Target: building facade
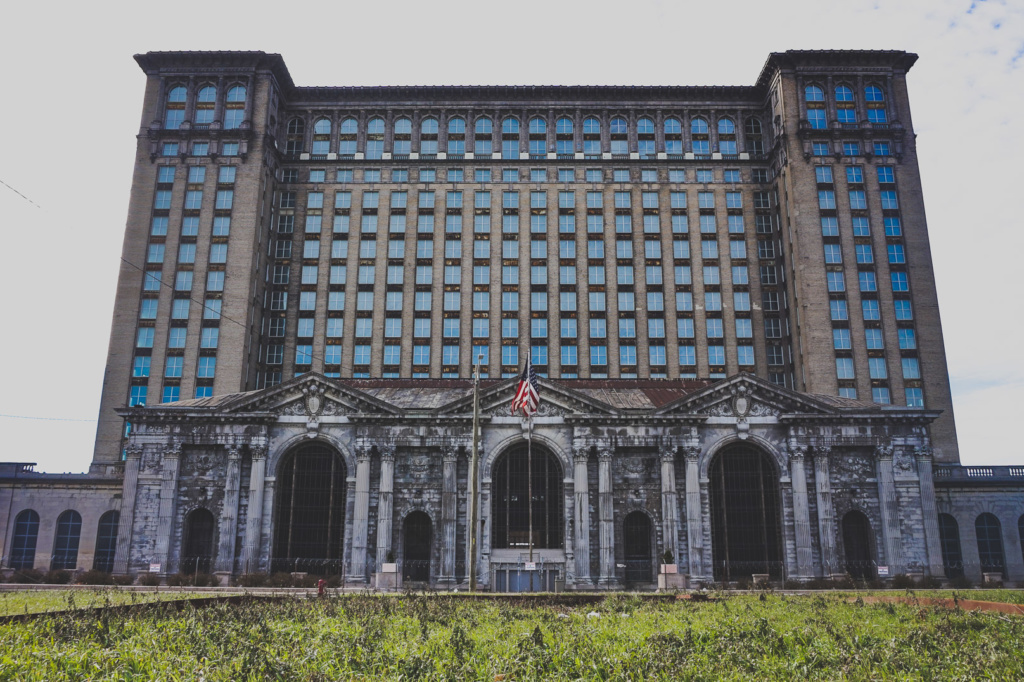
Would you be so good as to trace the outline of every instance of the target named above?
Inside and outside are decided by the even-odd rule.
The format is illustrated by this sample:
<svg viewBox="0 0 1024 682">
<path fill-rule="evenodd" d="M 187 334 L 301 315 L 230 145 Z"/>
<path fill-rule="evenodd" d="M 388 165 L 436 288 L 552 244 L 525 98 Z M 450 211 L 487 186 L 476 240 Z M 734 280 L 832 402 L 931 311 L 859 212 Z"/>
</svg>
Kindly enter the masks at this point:
<svg viewBox="0 0 1024 682">
<path fill-rule="evenodd" d="M 964 478 L 959 460 L 906 79 L 917 55 L 896 51 L 792 51 L 770 55 L 754 85 L 733 87 L 299 87 L 279 56 L 260 52 L 148 53 L 135 58 L 148 76 L 91 477 L 123 481 L 115 570 L 211 568 L 230 573 L 314 565 L 361 580 L 394 553 L 427 580 L 451 585 L 466 573 L 466 386 L 479 359 L 490 414 L 483 422 L 481 576 L 496 588 L 508 588 L 526 538 L 558 577 L 573 585 L 638 583 L 668 550 L 694 579 L 727 579 L 747 572 L 801 578 L 871 570 L 944 574 L 952 565 L 993 567 L 996 537 L 1007 579 L 1023 580 L 1024 470 Z M 497 403 L 528 356 L 543 379 L 548 412 L 536 421 L 534 455 Z M 543 467 L 544 537 L 523 529 L 525 465 Z M 28 537 L 32 518 L 18 522 L 12 506 L 8 536 Z M 505 478 L 500 528 L 493 486 L 495 471 Z M 405 548 L 405 524 L 425 545 Z"/>
</svg>

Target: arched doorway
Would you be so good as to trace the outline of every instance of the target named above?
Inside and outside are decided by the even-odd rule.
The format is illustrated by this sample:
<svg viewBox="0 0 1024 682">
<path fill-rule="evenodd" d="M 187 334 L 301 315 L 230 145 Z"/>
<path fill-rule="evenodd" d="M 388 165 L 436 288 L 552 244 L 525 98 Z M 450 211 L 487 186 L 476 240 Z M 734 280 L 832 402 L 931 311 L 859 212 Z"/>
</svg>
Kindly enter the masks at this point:
<svg viewBox="0 0 1024 682">
<path fill-rule="evenodd" d="M 189 513 L 186 519 L 183 548 L 180 571 L 187 574 L 200 573 L 207 573 L 211 571 L 214 553 L 215 531 L 216 522 L 212 513 L 204 508 L 198 508 Z"/>
<path fill-rule="evenodd" d="M 990 513 L 983 513 L 976 518 L 976 529 L 979 558 L 982 572 L 1000 573 L 1005 575 L 1005 556 L 1001 533 L 1001 525 L 997 517 Z"/>
<path fill-rule="evenodd" d="M 78 553 L 81 531 L 82 519 L 80 514 L 73 510 L 67 510 L 58 517 L 51 563 L 51 570 L 76 570 Z"/>
<path fill-rule="evenodd" d="M 872 532 L 870 522 L 864 513 L 855 510 L 847 513 L 842 519 L 843 544 L 844 548 L 846 572 L 853 578 L 859 580 L 869 580 L 875 578 L 875 568 L 874 553 L 872 549 Z"/>
<path fill-rule="evenodd" d="M 781 507 L 776 468 L 768 454 L 749 444 L 731 445 L 716 456 L 710 467 L 709 493 L 711 510 L 714 579 L 727 581 L 750 577 L 754 574 L 767 574 L 776 579 L 783 579 L 784 567 L 782 549 Z"/>
<path fill-rule="evenodd" d="M 37 544 L 40 519 L 39 514 L 30 508 L 19 513 L 15 520 L 11 551 L 8 566 L 13 569 L 20 570 L 33 568 Z"/>
<path fill-rule="evenodd" d="M 333 449 L 320 441 L 299 445 L 284 456 L 278 468 L 273 551 L 270 571 L 303 571 L 316 574 L 341 574 L 345 520 L 346 488 L 346 467 L 342 457 Z"/>
<path fill-rule="evenodd" d="M 654 581 L 652 546 L 652 525 L 649 517 L 641 511 L 633 511 L 624 518 L 623 525 L 623 539 L 625 570 L 625 583 L 645 583 Z"/>
<path fill-rule="evenodd" d="M 964 575 L 963 561 L 958 523 L 951 514 L 938 514 L 938 521 L 940 540 L 945 576 L 949 578 L 958 578 Z"/>
<path fill-rule="evenodd" d="M 432 523 L 430 518 L 424 511 L 414 511 L 405 517 L 403 524 L 403 559 L 402 563 L 403 581 L 408 582 L 429 582 L 432 540 Z"/>
<path fill-rule="evenodd" d="M 537 549 L 563 549 L 563 470 L 556 457 L 545 448 L 533 443 L 531 458 L 527 458 L 527 445 L 523 443 L 503 454 L 496 462 L 492 471 L 492 548 L 497 549 L 519 549 L 525 552 L 530 546 L 530 507 L 527 501 L 532 492 L 532 548 Z M 532 491 L 528 473 L 532 469 Z"/>
</svg>

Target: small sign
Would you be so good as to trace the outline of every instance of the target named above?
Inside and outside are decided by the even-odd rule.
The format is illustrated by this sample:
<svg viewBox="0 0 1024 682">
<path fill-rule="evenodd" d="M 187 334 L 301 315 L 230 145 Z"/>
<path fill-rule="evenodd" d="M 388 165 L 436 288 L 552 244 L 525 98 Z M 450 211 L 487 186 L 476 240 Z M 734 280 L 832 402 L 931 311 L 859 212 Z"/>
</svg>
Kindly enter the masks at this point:
<svg viewBox="0 0 1024 682">
<path fill-rule="evenodd" d="M 626 564 L 616 564 L 616 567 L 619 568 L 625 569 L 626 568 Z"/>
<path fill-rule="evenodd" d="M 877 568 L 877 574 L 879 578 L 884 578 L 889 577 L 889 566 L 878 565 Z"/>
<path fill-rule="evenodd" d="M 158 563 L 150 563 L 149 568 L 150 573 L 161 573 L 161 563 L 157 562 Z"/>
<path fill-rule="evenodd" d="M 536 562 L 525 562 L 525 570 L 532 571 L 538 570 L 537 569 L 537 567 Z"/>
</svg>

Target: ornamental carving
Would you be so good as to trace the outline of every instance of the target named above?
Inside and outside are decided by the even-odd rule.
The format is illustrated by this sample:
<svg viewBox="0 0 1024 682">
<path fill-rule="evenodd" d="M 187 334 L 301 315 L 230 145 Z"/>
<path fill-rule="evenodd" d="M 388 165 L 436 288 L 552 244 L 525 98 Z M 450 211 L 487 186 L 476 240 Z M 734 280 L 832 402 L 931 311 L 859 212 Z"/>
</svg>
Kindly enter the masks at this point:
<svg viewBox="0 0 1024 682">
<path fill-rule="evenodd" d="M 723 401 L 711 406 L 706 412 L 708 414 L 712 416 L 733 416 L 733 409 L 731 404 L 727 401 Z"/>
<path fill-rule="evenodd" d="M 189 452 L 182 464 L 182 476 L 208 476 L 216 465 L 216 462 L 209 452 L 205 451 Z"/>
<path fill-rule="evenodd" d="M 591 451 L 591 446 L 577 446 L 574 450 L 574 454 L 573 454 L 575 462 L 587 462 L 589 459 Z"/>
<path fill-rule="evenodd" d="M 845 480 L 853 480 L 862 481 L 875 475 L 874 464 L 869 457 L 862 453 L 852 452 L 839 452 L 833 454 L 830 465 L 831 471 L 831 478 L 834 483 Z"/>
<path fill-rule="evenodd" d="M 762 402 L 752 402 L 749 413 L 750 416 L 777 416 L 780 412 L 774 407 Z"/>
<path fill-rule="evenodd" d="M 895 449 L 894 458 L 894 472 L 897 475 L 910 476 L 917 474 L 917 467 L 913 451 L 909 448 L 901 447 Z"/>
</svg>

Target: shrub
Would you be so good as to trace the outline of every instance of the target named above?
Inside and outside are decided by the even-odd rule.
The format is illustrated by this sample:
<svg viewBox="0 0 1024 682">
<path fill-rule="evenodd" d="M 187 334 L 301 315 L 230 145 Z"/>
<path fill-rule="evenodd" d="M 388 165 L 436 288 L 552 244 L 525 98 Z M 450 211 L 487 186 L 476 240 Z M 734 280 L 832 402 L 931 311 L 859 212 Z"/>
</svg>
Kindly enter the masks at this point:
<svg viewBox="0 0 1024 682">
<path fill-rule="evenodd" d="M 242 587 L 262 587 L 266 586 L 268 582 L 268 578 L 267 574 L 261 573 L 249 573 L 238 577 L 236 584 Z"/>
<path fill-rule="evenodd" d="M 1003 581 L 999 580 L 993 581 L 983 581 L 980 586 L 983 589 L 1003 589 Z"/>
<path fill-rule="evenodd" d="M 196 587 L 219 586 L 219 581 L 217 577 L 208 573 L 199 572 L 199 573 L 190 574 L 180 573 L 173 575 L 167 576 L 167 585 L 172 586 L 192 586 Z"/>
<path fill-rule="evenodd" d="M 905 574 L 900 574 L 893 577 L 891 582 L 891 586 L 896 589 L 913 589 L 916 585 L 915 579 Z"/>
<path fill-rule="evenodd" d="M 974 586 L 973 582 L 965 576 L 960 576 L 952 579 L 950 582 L 951 587 L 955 589 L 972 589 Z"/>
<path fill-rule="evenodd" d="M 46 573 L 43 578 L 43 582 L 50 584 L 56 584 L 63 585 L 70 584 L 73 576 L 72 572 L 65 570 L 51 570 Z"/>
<path fill-rule="evenodd" d="M 161 583 L 161 579 L 158 573 L 141 573 L 138 580 L 139 584 L 145 586 L 159 586 Z"/>
<path fill-rule="evenodd" d="M 939 589 L 941 586 L 941 581 L 937 578 L 933 576 L 923 576 L 917 583 L 917 587 L 920 589 Z"/>
<path fill-rule="evenodd" d="M 122 575 L 112 575 L 112 581 L 114 585 L 125 586 L 134 584 L 135 577 L 129 574 Z"/>
<path fill-rule="evenodd" d="M 79 584 L 88 585 L 110 585 L 114 584 L 113 574 L 106 572 L 93 569 L 82 573 L 77 576 L 75 582 Z"/>
<path fill-rule="evenodd" d="M 331 575 L 325 577 L 326 583 L 328 588 L 338 588 L 342 586 L 343 582 L 341 576 L 337 575 Z"/>
<path fill-rule="evenodd" d="M 41 571 L 34 569 L 16 569 L 11 575 L 6 582 L 12 583 L 35 584 L 43 582 L 44 575 Z"/>
<path fill-rule="evenodd" d="M 270 575 L 267 579 L 266 584 L 270 587 L 292 587 L 294 583 L 294 579 L 290 573 L 282 572 L 278 572 Z"/>
</svg>

